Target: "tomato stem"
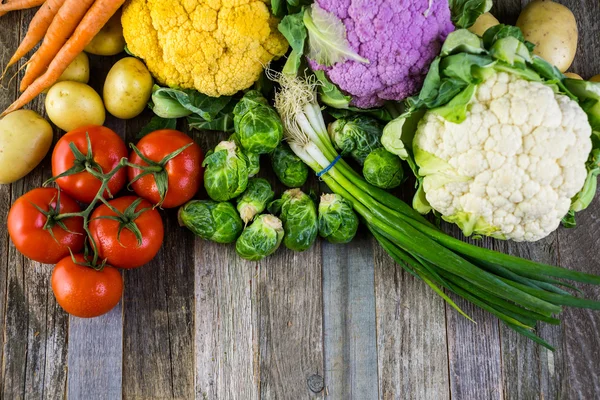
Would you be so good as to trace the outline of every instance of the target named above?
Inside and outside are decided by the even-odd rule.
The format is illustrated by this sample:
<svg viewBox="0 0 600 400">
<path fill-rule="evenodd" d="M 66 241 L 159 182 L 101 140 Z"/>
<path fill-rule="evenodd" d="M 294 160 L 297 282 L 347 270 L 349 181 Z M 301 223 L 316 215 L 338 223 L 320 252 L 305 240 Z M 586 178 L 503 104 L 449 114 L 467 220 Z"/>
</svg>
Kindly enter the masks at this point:
<svg viewBox="0 0 600 400">
<path fill-rule="evenodd" d="M 99 202 L 101 202 L 117 215 L 113 218 L 120 223 L 118 234 L 119 238 L 123 229 L 127 229 L 135 235 L 139 245 L 142 241 L 142 234 L 134 221 L 149 208 L 144 208 L 136 212 L 136 207 L 140 204 L 141 199 L 137 200 L 123 212 L 116 210 L 105 198 L 103 193 L 107 193 L 109 198 L 114 197 L 108 187 L 111 179 L 124 167 L 130 167 L 143 171 L 131 181 L 128 186 L 143 176 L 150 174 L 154 175 L 158 190 L 161 196 L 161 201 L 154 207 L 162 205 L 168 189 L 168 176 L 165 167 L 168 162 L 179 155 L 194 143 L 188 144 L 167 155 L 159 162 L 152 161 L 143 155 L 135 145 L 131 144 L 132 148 L 141 159 L 148 165 L 143 166 L 132 163 L 124 157 L 120 160 L 117 166 L 106 174 L 94 159 L 89 136 L 86 132 L 87 146 L 87 154 L 85 155 L 76 147 L 74 143 L 70 143 L 70 147 L 75 157 L 75 161 L 73 167 L 45 182 L 44 186 L 60 178 L 82 172 L 87 172 L 101 182 L 100 188 L 94 198 L 84 210 L 74 213 L 59 213 L 60 207 L 58 203 L 55 211 L 52 207 L 49 211 L 40 210 L 47 218 L 47 223 L 49 231 L 55 225 L 63 226 L 66 219 L 79 217 L 83 218 L 83 225 L 93 256 L 89 261 L 88 246 L 84 247 L 84 255 L 85 263 L 76 262 L 80 265 L 84 265 L 99 271 L 105 266 L 106 260 L 99 261 L 99 251 L 96 243 L 89 229 L 90 216 Z"/>
</svg>

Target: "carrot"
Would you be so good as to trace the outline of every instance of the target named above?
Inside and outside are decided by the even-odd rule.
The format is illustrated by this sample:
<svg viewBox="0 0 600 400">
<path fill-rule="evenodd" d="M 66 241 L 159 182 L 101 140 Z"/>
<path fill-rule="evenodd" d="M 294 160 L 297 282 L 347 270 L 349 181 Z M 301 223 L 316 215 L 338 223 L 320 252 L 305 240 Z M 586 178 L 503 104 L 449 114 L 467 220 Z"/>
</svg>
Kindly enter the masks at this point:
<svg viewBox="0 0 600 400">
<path fill-rule="evenodd" d="M 13 111 L 20 109 L 31 101 L 43 91 L 53 85 L 79 53 L 81 53 L 94 37 L 108 21 L 117 10 L 121 7 L 125 0 L 96 0 L 94 4 L 90 9 L 82 20 L 71 37 L 51 62 L 46 72 L 35 80 L 20 96 L 13 104 L 0 115 L 0 118 Z"/>
<path fill-rule="evenodd" d="M 26 9 L 36 7 L 42 5 L 44 2 L 44 0 L 14 0 L 4 4 L 0 4 L 0 16 L 8 12 L 13 11 Z"/>
<path fill-rule="evenodd" d="M 34 47 L 44 36 L 54 17 L 65 0 L 47 0 L 36 13 L 29 25 L 27 33 L 16 51 L 9 61 L 2 75 L 4 77 L 9 67 L 13 65 Z"/>
<path fill-rule="evenodd" d="M 28 63 L 29 64 L 21 83 L 20 90 L 23 91 L 38 77 L 44 73 L 46 68 L 56 55 L 77 27 L 86 13 L 95 0 L 65 0 L 62 6 L 56 14 L 48 28 L 41 46 L 31 58 Z"/>
</svg>

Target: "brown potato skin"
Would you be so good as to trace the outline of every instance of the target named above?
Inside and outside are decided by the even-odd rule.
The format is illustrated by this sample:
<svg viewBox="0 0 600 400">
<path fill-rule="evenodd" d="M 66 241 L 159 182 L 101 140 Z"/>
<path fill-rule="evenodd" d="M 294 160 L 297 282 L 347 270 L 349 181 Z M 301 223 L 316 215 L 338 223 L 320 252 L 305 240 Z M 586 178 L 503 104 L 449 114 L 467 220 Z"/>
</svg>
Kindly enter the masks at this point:
<svg viewBox="0 0 600 400">
<path fill-rule="evenodd" d="M 590 81 L 595 82 L 600 82 L 600 74 L 596 75 L 591 78 L 590 77 Z"/>
<path fill-rule="evenodd" d="M 521 13 L 516 24 L 523 32 L 525 39 L 535 44 L 534 54 L 538 55 L 557 67 L 562 72 L 567 71 L 574 59 L 577 48 L 578 36 L 577 23 L 573 14 L 567 7 L 551 1 L 543 0 L 537 0 L 528 4 Z"/>
</svg>

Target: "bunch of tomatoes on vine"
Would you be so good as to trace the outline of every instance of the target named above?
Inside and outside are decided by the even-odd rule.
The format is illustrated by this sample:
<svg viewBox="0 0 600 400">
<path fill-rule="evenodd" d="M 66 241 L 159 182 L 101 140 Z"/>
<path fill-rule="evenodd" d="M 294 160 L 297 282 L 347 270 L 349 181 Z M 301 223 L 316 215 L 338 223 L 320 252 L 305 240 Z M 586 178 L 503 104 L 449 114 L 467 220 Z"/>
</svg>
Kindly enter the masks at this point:
<svg viewBox="0 0 600 400">
<path fill-rule="evenodd" d="M 159 130 L 145 136 L 129 150 L 123 140 L 111 129 L 101 126 L 88 126 L 68 132 L 58 140 L 52 155 L 52 177 L 40 188 L 33 189 L 15 201 L 8 214 L 8 232 L 15 246 L 24 256 L 41 263 L 55 264 L 51 279 L 52 288 L 58 304 L 71 315 L 88 318 L 105 314 L 118 304 L 123 292 L 123 280 L 118 268 L 127 269 L 138 268 L 152 260 L 160 249 L 164 238 L 163 222 L 157 208 L 172 208 L 184 204 L 196 194 L 202 182 L 203 171 L 202 167 L 203 155 L 199 146 L 185 133 L 174 130 Z"/>
</svg>

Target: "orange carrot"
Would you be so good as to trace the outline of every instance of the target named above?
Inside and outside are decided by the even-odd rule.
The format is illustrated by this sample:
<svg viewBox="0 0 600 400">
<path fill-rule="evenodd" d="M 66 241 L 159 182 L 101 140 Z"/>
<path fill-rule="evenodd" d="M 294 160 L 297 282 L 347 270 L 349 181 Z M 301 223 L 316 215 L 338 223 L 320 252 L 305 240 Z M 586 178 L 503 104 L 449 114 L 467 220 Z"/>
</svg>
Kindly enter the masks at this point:
<svg viewBox="0 0 600 400">
<path fill-rule="evenodd" d="M 9 67 L 13 65 L 27 53 L 42 39 L 56 14 L 64 2 L 66 0 L 47 0 L 36 13 L 29 25 L 27 33 L 16 51 L 9 61 L 6 67 L 5 72 Z"/>
<path fill-rule="evenodd" d="M 123 4 L 126 0 L 96 0 L 94 4 L 87 13 L 80 23 L 71 37 L 52 61 L 48 67 L 47 71 L 30 85 L 10 107 L 0 114 L 0 118 L 11 112 L 19 109 L 27 104 L 43 91 L 54 84 L 78 54 L 80 54 L 112 16 Z"/>
<path fill-rule="evenodd" d="M 23 91 L 37 78 L 44 73 L 46 68 L 63 46 L 74 31 L 94 1 L 95 0 L 65 0 L 62 6 L 56 14 L 48 28 L 41 46 L 31 58 L 28 63 L 28 68 L 21 82 L 20 90 Z"/>
<path fill-rule="evenodd" d="M 22 10 L 39 6 L 43 4 L 45 0 L 13 0 L 4 4 L 0 4 L 0 16 L 10 11 Z"/>
</svg>

